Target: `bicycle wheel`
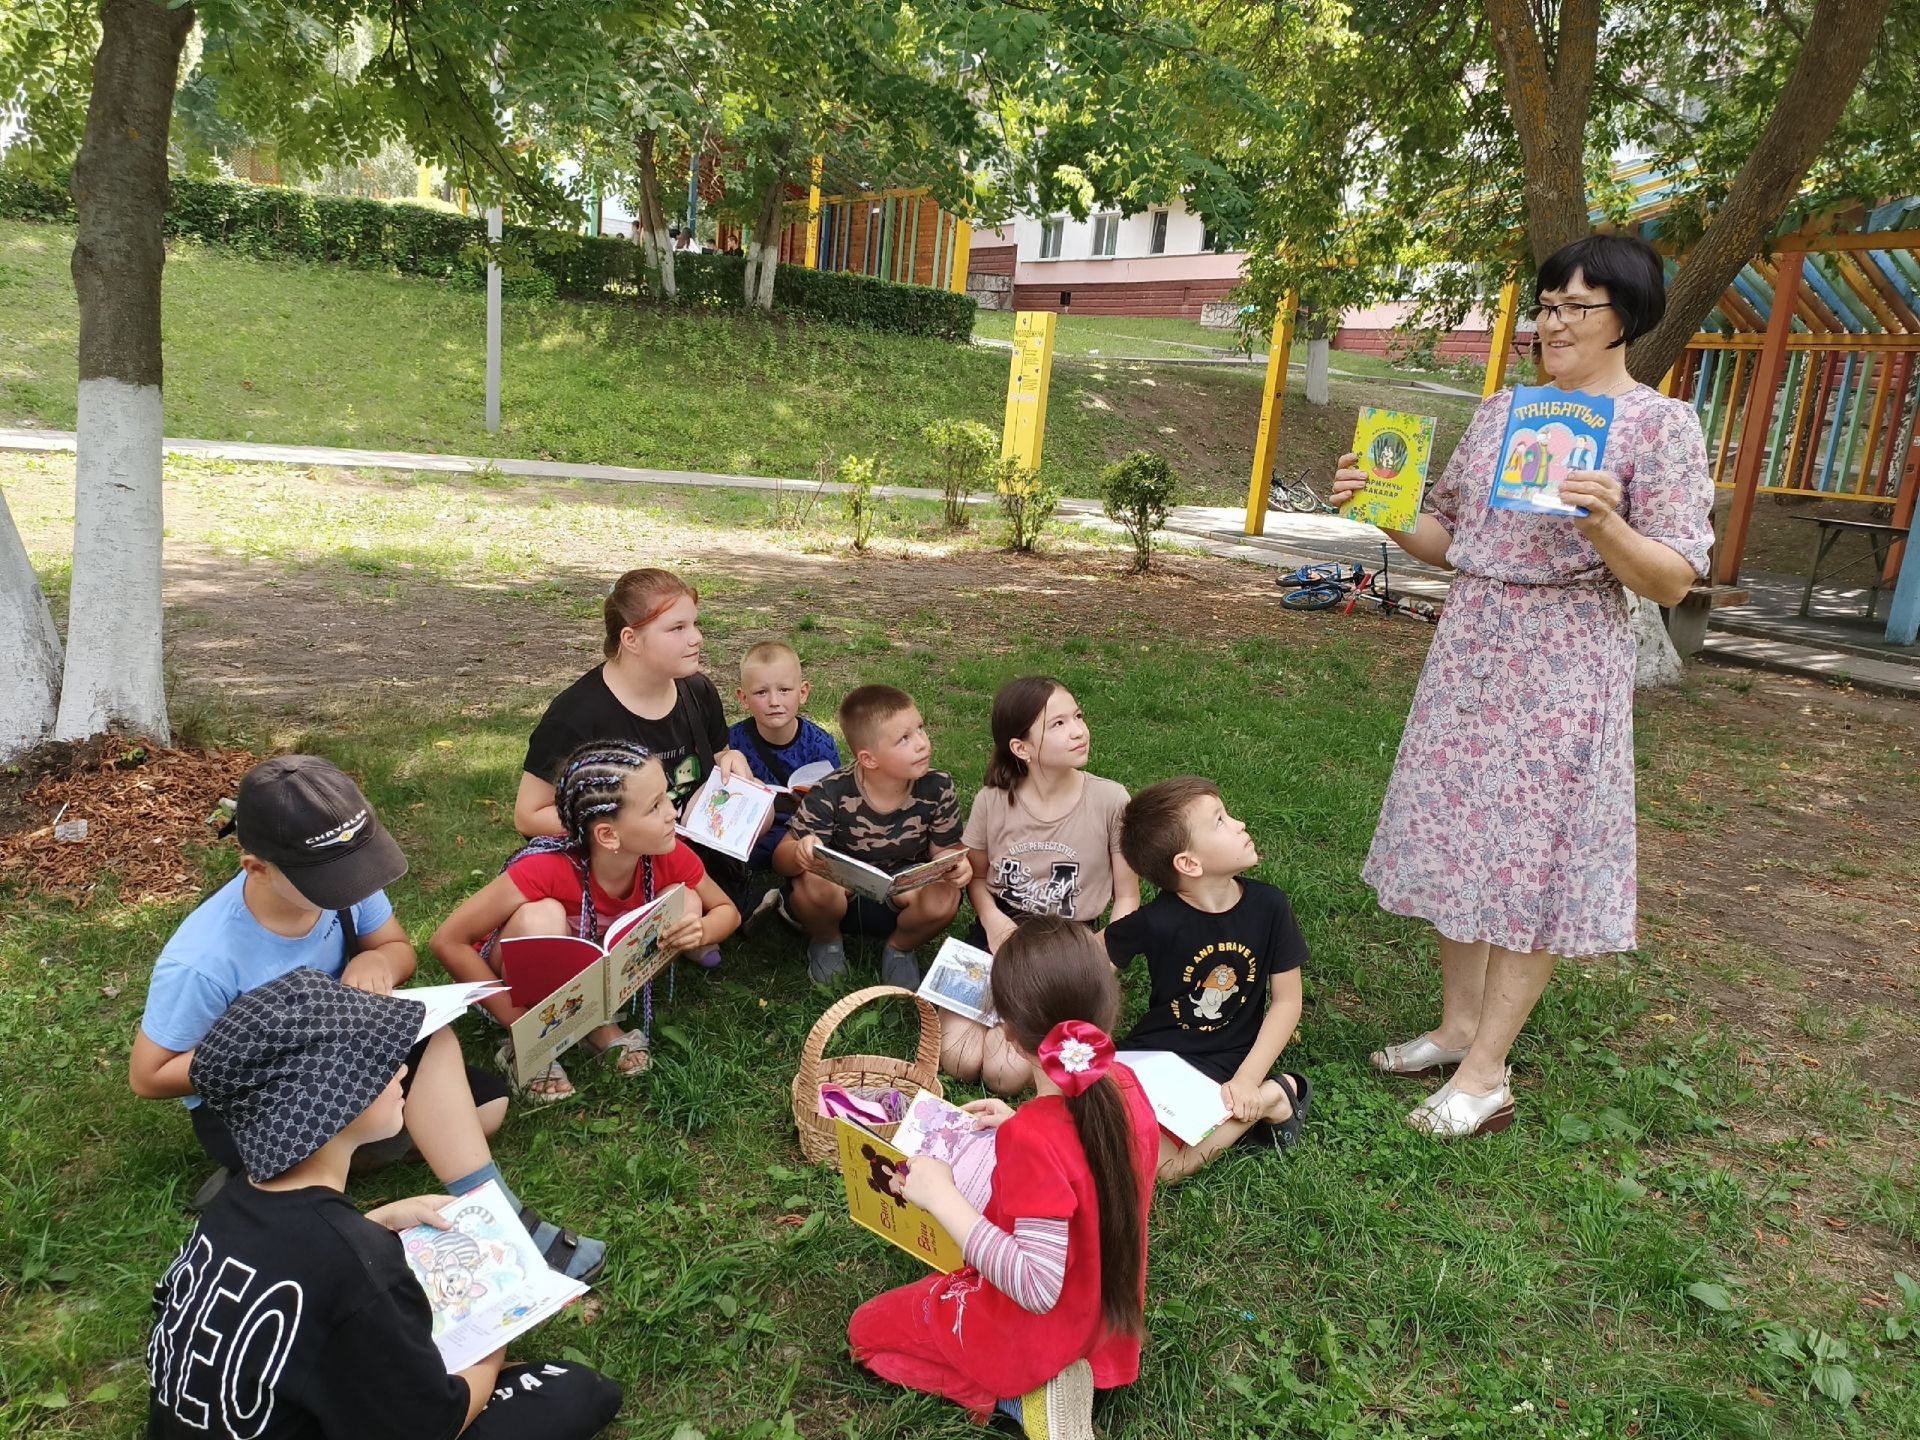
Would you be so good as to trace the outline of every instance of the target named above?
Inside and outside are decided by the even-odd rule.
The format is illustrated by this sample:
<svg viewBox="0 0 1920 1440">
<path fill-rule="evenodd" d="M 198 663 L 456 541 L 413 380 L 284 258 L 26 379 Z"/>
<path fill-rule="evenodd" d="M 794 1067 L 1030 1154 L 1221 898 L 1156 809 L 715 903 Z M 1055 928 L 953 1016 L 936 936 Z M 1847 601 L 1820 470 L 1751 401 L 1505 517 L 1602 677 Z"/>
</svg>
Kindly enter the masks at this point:
<svg viewBox="0 0 1920 1440">
<path fill-rule="evenodd" d="M 1308 585 L 1289 591 L 1282 596 L 1282 607 L 1292 610 L 1315 611 L 1327 609 L 1338 603 L 1346 592 L 1339 585 L 1322 583 Z"/>
<path fill-rule="evenodd" d="M 1357 578 L 1357 568 L 1337 563 L 1316 563 L 1302 566 L 1293 572 L 1276 577 L 1276 584 L 1283 586 L 1315 586 L 1343 583 Z"/>
</svg>

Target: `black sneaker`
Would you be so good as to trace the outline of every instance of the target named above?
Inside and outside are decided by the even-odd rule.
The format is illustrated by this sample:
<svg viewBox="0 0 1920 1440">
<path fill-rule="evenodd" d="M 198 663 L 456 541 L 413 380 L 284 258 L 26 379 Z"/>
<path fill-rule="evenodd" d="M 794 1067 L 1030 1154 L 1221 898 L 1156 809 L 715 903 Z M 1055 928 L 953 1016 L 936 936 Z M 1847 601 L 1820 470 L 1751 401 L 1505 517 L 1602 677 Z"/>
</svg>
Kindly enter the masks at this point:
<svg viewBox="0 0 1920 1440">
<path fill-rule="evenodd" d="M 198 1188 L 189 1202 L 190 1209 L 195 1212 L 204 1211 L 233 1177 L 234 1172 L 224 1167 L 216 1169 Z"/>
</svg>

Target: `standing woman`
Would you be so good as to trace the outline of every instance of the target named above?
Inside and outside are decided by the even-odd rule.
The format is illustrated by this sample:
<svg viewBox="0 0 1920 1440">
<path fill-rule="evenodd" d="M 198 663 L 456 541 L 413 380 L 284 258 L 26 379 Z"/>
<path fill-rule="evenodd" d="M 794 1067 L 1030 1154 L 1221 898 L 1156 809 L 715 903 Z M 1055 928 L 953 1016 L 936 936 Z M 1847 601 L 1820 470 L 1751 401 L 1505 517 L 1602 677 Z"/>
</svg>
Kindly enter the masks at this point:
<svg viewBox="0 0 1920 1440">
<path fill-rule="evenodd" d="M 626 741 L 643 747 L 663 765 L 669 802 L 679 814 L 713 768 L 741 777 L 750 774 L 745 758 L 729 748 L 723 705 L 717 686 L 700 670 L 703 640 L 698 621 L 698 593 L 681 578 L 660 568 L 630 569 L 614 583 L 603 604 L 605 662 L 590 669 L 551 702 L 530 737 L 514 809 L 515 828 L 526 838 L 567 834 L 557 808 L 555 784 L 559 765 L 582 745 L 595 741 Z M 695 845 L 707 871 L 738 907 L 745 899 L 746 868 L 731 857 Z M 718 946 L 708 946 L 695 957 L 706 967 L 721 962 Z"/>
<path fill-rule="evenodd" d="M 1512 394 L 1504 391 L 1481 404 L 1413 533 L 1387 533 L 1416 559 L 1458 571 L 1425 665 L 1363 874 L 1386 911 L 1427 919 L 1438 933 L 1442 978 L 1441 1021 L 1433 1030 L 1375 1053 L 1371 1063 L 1388 1074 L 1420 1076 L 1457 1066 L 1450 1080 L 1409 1114 L 1410 1124 L 1441 1139 L 1504 1130 L 1514 1113 L 1507 1053 L 1550 979 L 1557 957 L 1613 953 L 1635 947 L 1636 861 L 1632 719 L 1635 650 L 1625 589 L 1672 606 L 1707 569 L 1713 490 L 1700 427 L 1692 407 L 1636 382 L 1627 371 L 1627 343 L 1655 327 L 1664 312 L 1664 275 L 1658 254 L 1636 237 L 1600 233 L 1563 247 L 1538 269 L 1535 312 L 1545 384 L 1614 399 L 1604 470 L 1568 475 L 1560 493 L 1588 513 L 1579 519 L 1488 509 Z M 1331 491 L 1337 504 L 1362 488 L 1366 477 L 1345 455 Z"/>
</svg>

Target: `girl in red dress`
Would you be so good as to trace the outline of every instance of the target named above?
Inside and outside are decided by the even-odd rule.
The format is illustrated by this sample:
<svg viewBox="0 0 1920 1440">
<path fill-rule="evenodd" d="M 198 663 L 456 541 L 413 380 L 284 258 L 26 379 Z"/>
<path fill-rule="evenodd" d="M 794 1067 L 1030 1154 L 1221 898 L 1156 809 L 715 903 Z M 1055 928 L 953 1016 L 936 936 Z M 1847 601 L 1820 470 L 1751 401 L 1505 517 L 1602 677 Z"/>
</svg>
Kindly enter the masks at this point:
<svg viewBox="0 0 1920 1440">
<path fill-rule="evenodd" d="M 996 951 L 991 998 L 1011 1043 L 1033 1066 L 1037 1096 L 1016 1110 L 994 1098 L 963 1107 L 996 1132 L 992 1194 L 983 1215 L 959 1194 L 947 1164 L 921 1156 L 902 1166 L 894 1187 L 962 1242 L 966 1267 L 888 1292 L 862 1305 L 851 1318 L 848 1337 L 854 1358 L 888 1381 L 955 1400 L 984 1420 L 997 1408 L 1015 1417 L 1033 1440 L 1092 1440 L 1092 1392 L 1136 1380 L 1144 1328 L 1146 1225 L 1159 1144 L 1156 1117 L 1130 1070 L 1114 1062 L 1110 1031 L 1118 1019 L 1119 989 L 1102 945 L 1085 926 L 1055 917 L 1025 921 Z"/>
</svg>

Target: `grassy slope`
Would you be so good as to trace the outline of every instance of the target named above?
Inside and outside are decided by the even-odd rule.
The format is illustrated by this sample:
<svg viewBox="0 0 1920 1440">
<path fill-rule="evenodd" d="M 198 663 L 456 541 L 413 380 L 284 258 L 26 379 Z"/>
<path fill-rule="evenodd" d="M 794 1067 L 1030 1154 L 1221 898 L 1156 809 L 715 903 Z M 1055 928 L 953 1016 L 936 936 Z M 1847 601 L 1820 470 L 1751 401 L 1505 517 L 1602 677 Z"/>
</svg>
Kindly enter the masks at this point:
<svg viewBox="0 0 1920 1440">
<path fill-rule="evenodd" d="M 944 416 L 971 417 L 1000 428 L 1007 375 L 1006 352 L 730 315 L 510 299 L 505 312 L 503 431 L 492 437 L 483 430 L 484 308 L 480 296 L 431 282 L 184 247 L 170 253 L 164 314 L 170 435 L 451 452 L 805 477 L 824 456 L 881 453 L 900 481 L 932 479 L 917 437 L 925 423 Z M 1096 495 L 1100 466 L 1138 446 L 1165 451 L 1199 500 L 1243 499 L 1259 407 L 1260 371 L 1128 366 L 1068 356 L 1054 368 L 1046 459 L 1067 494 Z M 67 267 L 72 235 L 66 227 L 0 221 L 0 422 L 71 427 L 77 314 Z M 1292 390 L 1279 464 L 1284 474 L 1327 462 L 1346 443 L 1357 404 L 1409 404 L 1407 392 L 1336 381 L 1330 406 L 1316 413 Z M 1441 454 L 1448 453 L 1470 404 L 1421 398 L 1419 408 L 1445 416 Z"/>
<path fill-rule="evenodd" d="M 1500 1141 L 1442 1149 L 1416 1139 L 1398 1121 L 1418 1089 L 1371 1075 L 1365 1052 L 1427 1018 L 1434 982 L 1420 927 L 1379 913 L 1358 876 L 1419 659 L 1408 630 L 1359 622 L 1236 636 L 1228 616 L 1197 627 L 1147 589 L 1113 585 L 1098 623 L 1055 624 L 1044 604 L 983 595 L 957 625 L 950 607 L 887 614 L 753 565 L 690 556 L 717 666 L 777 613 L 803 630 L 820 713 L 851 683 L 884 676 L 921 698 L 943 763 L 969 791 L 982 763 L 991 690 L 1009 673 L 1059 673 L 1093 717 L 1101 771 L 1134 786 L 1182 769 L 1215 774 L 1261 843 L 1261 875 L 1290 890 L 1313 948 L 1304 1025 L 1290 1056 L 1316 1077 L 1320 1103 L 1309 1146 L 1285 1159 L 1237 1157 L 1158 1201 L 1153 1234 L 1149 1352 L 1141 1384 L 1101 1403 L 1112 1440 L 1248 1437 L 1655 1437 L 1915 1435 L 1917 1365 L 1818 1247 L 1787 1243 L 1808 1186 L 1855 1185 L 1847 1143 L 1911 1132 L 1900 1114 L 1836 1076 L 1780 1064 L 1765 1094 L 1739 1037 L 1699 1024 L 1682 937 L 1641 959 L 1564 967 L 1518 1050 L 1525 1123 Z M 620 1434 L 666 1440 L 684 1422 L 711 1435 L 773 1440 L 788 1409 L 806 1436 L 977 1436 L 952 1408 L 893 1392 L 847 1365 L 840 1346 L 851 1307 L 918 1268 L 845 1222 L 834 1176 L 802 1164 L 793 1145 L 786 1085 L 818 1009 L 792 938 L 772 927 L 738 942 L 711 982 L 683 973 L 661 997 L 659 1063 L 639 1085 L 581 1063 L 582 1103 L 514 1114 L 497 1150 L 521 1193 L 616 1245 L 600 1319 L 556 1318 L 529 1349 L 583 1354 L 630 1388 Z M 0 948 L 0 1432 L 99 1437 L 132 1433 L 141 1405 L 146 1292 L 189 1225 L 179 1202 L 202 1170 L 183 1120 L 126 1092 L 123 1061 L 154 954 L 186 906 L 118 906 L 110 883 L 84 908 L 8 893 Z M 176 536 L 288 579 L 322 577 L 374 624 L 397 608 L 459 605 L 479 637 L 553 617 L 586 640 L 594 622 L 577 586 L 528 562 L 615 540 L 688 555 L 687 529 L 740 521 L 681 494 L 596 486 L 560 503 L 476 480 L 375 481 L 329 499 L 254 469 L 190 466 L 177 477 Z M 500 813 L 545 690 L 502 684 L 466 708 L 410 703 L 380 675 L 402 661 L 382 646 L 336 695 L 332 722 L 239 715 L 241 739 L 322 750 L 360 773 L 413 861 L 394 899 L 419 940 L 513 845 Z M 1683 744 L 1696 781 L 1775 768 L 1716 730 L 1689 725 L 1684 704 L 1647 718 L 1645 751 L 1657 758 Z M 1809 1370 L 1762 1321 L 1840 1336 L 1869 1398 L 1850 1414 L 1806 1393 Z M 64 461 L 0 468 L 42 562 L 63 518 Z M 1910 1175 L 1886 1172 L 1878 1220 L 1910 1245 L 1919 1236 Z M 905 1054 L 893 1018 L 851 1025 L 845 1048 Z M 412 1168 L 355 1183 L 363 1204 L 428 1187 Z M 1726 1280 L 1733 1312 L 1720 1314 L 1687 1291 Z M 189 604 L 191 624 L 220 623 L 218 591 Z M 207 884 L 229 874 L 230 853 L 210 851 Z M 1039 584 L 1074 584 L 1068 559 Z"/>
</svg>

